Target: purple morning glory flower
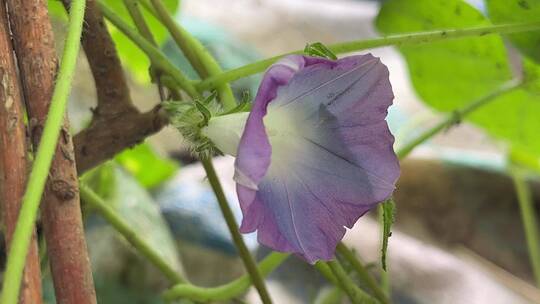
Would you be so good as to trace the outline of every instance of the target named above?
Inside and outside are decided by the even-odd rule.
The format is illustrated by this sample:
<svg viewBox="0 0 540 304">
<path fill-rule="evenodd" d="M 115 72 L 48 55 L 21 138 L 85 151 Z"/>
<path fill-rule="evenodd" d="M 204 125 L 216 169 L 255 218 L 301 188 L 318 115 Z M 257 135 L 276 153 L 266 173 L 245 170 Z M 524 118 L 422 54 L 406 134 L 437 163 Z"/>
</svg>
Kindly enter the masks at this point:
<svg viewBox="0 0 540 304">
<path fill-rule="evenodd" d="M 336 246 L 345 234 L 345 227 L 351 228 L 359 218 L 377 204 L 391 196 L 400 172 L 398 160 L 393 150 L 394 139 L 385 120 L 388 108 L 392 103 L 393 97 L 387 68 L 379 59 L 369 55 L 350 56 L 336 61 L 291 54 L 270 67 L 264 76 L 250 113 L 240 113 L 212 118 L 203 132 L 224 152 L 235 156 L 237 191 L 244 217 L 240 229 L 243 234 L 257 230 L 259 242 L 275 250 L 295 253 L 311 263 L 320 260 L 329 260 L 333 258 Z"/>
</svg>

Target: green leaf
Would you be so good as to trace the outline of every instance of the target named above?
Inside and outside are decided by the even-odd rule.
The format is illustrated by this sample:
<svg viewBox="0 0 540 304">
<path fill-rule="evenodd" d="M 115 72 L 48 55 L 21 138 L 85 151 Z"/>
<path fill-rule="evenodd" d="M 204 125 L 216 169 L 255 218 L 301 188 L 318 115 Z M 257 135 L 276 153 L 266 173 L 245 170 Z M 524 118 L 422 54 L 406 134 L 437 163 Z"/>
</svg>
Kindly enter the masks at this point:
<svg viewBox="0 0 540 304">
<path fill-rule="evenodd" d="M 112 162 L 107 162 L 94 168 L 83 174 L 80 179 L 85 183 L 90 186 L 93 190 L 101 196 L 106 199 L 110 197 L 115 190 L 116 184 L 115 185 L 116 179 L 114 173 L 114 168 L 116 165 Z"/>
<path fill-rule="evenodd" d="M 60 0 L 49 0 L 48 3 L 48 12 L 51 17 L 61 21 L 67 23 L 68 19 L 68 16 L 66 11 L 63 5 Z"/>
<path fill-rule="evenodd" d="M 490 18 L 496 23 L 509 23 L 515 22 L 540 21 L 540 0 L 487 0 L 487 6 Z M 521 52 L 537 62 L 540 63 L 540 31 L 536 31 L 534 32 L 527 32 L 508 35 L 510 39 L 518 48 Z"/>
<path fill-rule="evenodd" d="M 111 25 L 109 29 L 116 46 L 119 56 L 122 62 L 133 75 L 136 80 L 145 83 L 150 82 L 150 76 L 149 72 L 150 62 L 146 55 L 133 43 L 119 31 Z M 158 45 L 161 46 L 167 39 L 169 35 L 165 27 L 161 25 L 159 21 L 150 13 L 140 6 L 143 15 Z M 127 10 L 123 4 L 123 1 L 117 0 L 101 0 L 125 21 L 134 27 L 133 23 Z M 178 0 L 161 0 L 169 12 L 174 15 L 177 9 L 179 2 Z"/>
<path fill-rule="evenodd" d="M 145 241 L 161 255 L 174 269 L 181 270 L 181 267 L 175 240 L 157 204 L 146 189 L 142 187 L 136 179 L 117 164 L 113 162 L 106 163 L 106 167 L 110 174 L 107 181 L 113 180 L 114 186 L 106 196 L 97 189 L 90 186 L 97 194 L 106 199 L 109 206 L 116 210 L 117 214 L 128 223 L 137 234 L 141 238 Z"/>
<path fill-rule="evenodd" d="M 539 158 L 524 151 L 519 149 L 512 149 L 510 152 L 510 160 L 514 163 L 521 166 L 527 167 L 527 168 L 532 170 L 536 175 L 540 175 L 540 158 Z"/>
<path fill-rule="evenodd" d="M 140 184 L 147 188 L 153 188 L 169 178 L 177 171 L 178 167 L 176 162 L 160 156 L 153 150 L 149 144 L 144 143 L 130 149 L 126 149 L 115 157 L 115 160 L 134 176 Z"/>
<path fill-rule="evenodd" d="M 415 88 L 424 101 L 436 109 L 443 111 L 450 111 L 467 104 L 485 95 L 511 78 L 506 50 L 500 37 L 492 35 L 482 37 L 467 38 L 456 40 L 436 42 L 428 44 L 405 46 L 399 48 L 408 63 L 412 81 Z M 471 6 L 461 0 L 418 0 L 412 1 L 390 0 L 383 5 L 376 21 L 377 28 L 384 34 L 393 34 L 449 28 L 459 28 L 491 24 L 481 13 Z"/>
<path fill-rule="evenodd" d="M 388 240 L 391 235 L 391 227 L 394 222 L 395 218 L 395 202 L 391 199 L 382 203 L 383 219 L 383 239 L 381 251 L 381 261 L 383 270 L 387 271 L 387 267 L 386 260 L 387 256 Z"/>
<path fill-rule="evenodd" d="M 501 37 L 496 35 L 485 36 L 417 45 L 399 47 L 407 62 L 414 88 L 426 104 L 438 110 L 449 112 L 468 104 L 494 91 L 512 78 L 506 50 Z M 528 59 L 524 63 L 526 86 L 506 92 L 465 118 L 484 129 L 493 136 L 508 141 L 515 148 L 522 149 L 537 156 L 540 156 L 540 139 L 537 134 L 540 127 L 540 85 L 539 79 L 540 68 Z M 488 25 L 491 23 L 478 11 L 461 0 L 424 0 L 408 1 L 390 0 L 383 5 L 376 21 L 377 28 L 385 34 L 389 34 L 447 28 L 460 28 L 470 26 Z"/>
<path fill-rule="evenodd" d="M 538 158 L 540 155 L 540 138 L 537 131 L 540 130 L 540 66 L 535 64 L 529 60 L 524 61 L 525 84 L 518 88 L 501 95 L 485 107 L 473 113 L 469 116 L 470 120 L 485 128 L 491 135 L 509 140 L 512 144 L 512 148 L 520 150 L 526 153 L 534 155 Z"/>
</svg>

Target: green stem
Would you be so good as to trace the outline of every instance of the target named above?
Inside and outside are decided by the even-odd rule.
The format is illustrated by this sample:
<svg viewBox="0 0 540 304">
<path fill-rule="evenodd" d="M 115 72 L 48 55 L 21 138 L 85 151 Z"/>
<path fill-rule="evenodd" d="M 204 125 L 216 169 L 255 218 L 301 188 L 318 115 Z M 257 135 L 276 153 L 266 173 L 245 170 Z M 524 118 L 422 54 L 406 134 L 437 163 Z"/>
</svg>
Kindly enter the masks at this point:
<svg viewBox="0 0 540 304">
<path fill-rule="evenodd" d="M 471 103 L 460 109 L 455 110 L 445 119 L 440 122 L 435 126 L 426 131 L 414 140 L 398 150 L 396 153 L 400 159 L 404 158 L 416 147 L 433 137 L 433 136 L 450 127 L 461 122 L 465 117 L 479 108 L 493 101 L 498 97 L 502 95 L 518 88 L 524 84 L 522 82 L 514 81 L 510 81 L 492 92 Z"/>
<path fill-rule="evenodd" d="M 386 304 L 390 302 L 387 296 L 383 291 L 378 285 L 375 279 L 371 276 L 367 270 L 358 259 L 351 250 L 346 247 L 343 243 L 339 243 L 337 247 L 337 252 L 351 264 L 353 268 L 359 276 L 362 281 L 369 287 L 375 296 L 382 304 Z"/>
<path fill-rule="evenodd" d="M 526 181 L 524 172 L 519 168 L 515 167 L 510 169 L 510 172 L 513 179 L 521 212 L 522 219 L 529 252 L 529 256 L 537 286 L 540 288 L 540 251 L 539 236 L 538 232 L 539 230 L 535 211 L 534 204 L 529 186 Z"/>
<path fill-rule="evenodd" d="M 326 262 L 322 261 L 317 261 L 314 266 L 317 271 L 331 283 L 336 286 L 340 285 L 337 279 L 334 275 L 332 271 Z"/>
<path fill-rule="evenodd" d="M 347 294 L 353 304 L 366 304 L 377 303 L 377 301 L 370 296 L 359 288 L 350 278 L 337 260 L 327 262 L 327 264 L 337 279 L 338 283 Z"/>
<path fill-rule="evenodd" d="M 390 277 L 389 272 L 390 274 L 390 268 L 387 262 L 386 264 L 386 270 L 381 266 L 380 272 L 381 286 L 382 292 L 386 299 L 391 296 L 391 290 Z M 381 231 L 385 229 L 383 203 L 378 204 L 377 210 L 379 225 Z M 384 250 L 385 235 L 384 231 L 381 235 L 381 246 Z M 388 256 L 388 248 L 386 248 L 386 256 Z M 383 257 L 383 259 L 385 258 L 387 257 Z"/>
<path fill-rule="evenodd" d="M 154 46 L 157 46 L 157 43 L 154 38 L 152 33 L 145 20 L 138 6 L 138 0 L 123 0 L 125 6 L 135 26 L 140 34 L 144 38 Z"/>
<path fill-rule="evenodd" d="M 80 186 L 80 194 L 82 199 L 101 214 L 107 221 L 109 223 L 141 254 L 145 257 L 165 275 L 169 281 L 175 284 L 187 282 L 182 276 L 182 275 L 172 268 L 157 251 L 137 234 L 137 232 L 132 229 L 127 222 L 118 215 L 115 210 L 110 207 L 104 200 L 85 184 L 81 181 Z"/>
<path fill-rule="evenodd" d="M 249 275 L 245 275 L 229 283 L 216 287 L 206 288 L 190 285 L 192 284 L 179 284 L 164 292 L 163 297 L 166 301 L 171 301 L 176 299 L 185 298 L 203 302 L 210 301 L 226 301 L 239 296 L 247 290 L 251 285 L 251 280 Z M 258 268 L 261 275 L 266 276 L 273 271 L 290 256 L 283 253 L 273 252 L 260 262 Z"/>
<path fill-rule="evenodd" d="M 157 13 L 154 9 L 152 5 L 149 1 L 150 0 L 137 0 L 144 8 L 145 10 L 151 14 L 152 14 L 152 16 L 158 20 L 160 19 Z"/>
<path fill-rule="evenodd" d="M 343 293 L 343 291 L 338 287 L 332 287 L 332 289 L 323 295 L 323 297 L 316 303 L 325 304 L 329 304 L 342 303 Z"/>
<path fill-rule="evenodd" d="M 428 43 L 444 40 L 475 36 L 481 36 L 489 34 L 505 34 L 519 32 L 536 30 L 540 29 L 540 21 L 523 23 L 494 25 L 456 29 L 451 29 L 423 32 L 394 35 L 372 39 L 347 42 L 334 44 L 327 46 L 331 51 L 337 54 L 346 53 L 379 47 L 394 45 L 398 46 L 415 44 Z M 262 72 L 272 64 L 284 56 L 292 54 L 302 54 L 304 50 L 297 50 L 243 66 L 206 79 L 196 84 L 197 89 L 204 90 L 254 74 Z"/>
<path fill-rule="evenodd" d="M 159 19 L 163 25 L 167 28 L 173 39 L 201 78 L 206 78 L 210 76 L 214 76 L 222 73 L 222 69 L 214 58 L 206 48 L 195 38 L 191 34 L 178 24 L 175 21 L 168 12 L 160 0 L 151 0 L 151 2 Z M 226 110 L 233 109 L 236 105 L 236 101 L 231 88 L 228 83 L 222 83 L 216 87 L 221 102 Z"/>
<path fill-rule="evenodd" d="M 137 0 L 124 0 L 124 5 L 128 11 L 129 14 L 139 33 L 149 42 L 154 46 L 157 47 L 158 45 L 139 8 Z M 161 101 L 165 100 L 166 96 L 161 82 L 161 76 L 162 72 L 158 69 L 152 65 L 150 68 L 150 72 L 151 76 L 153 82 L 157 84 L 158 91 Z M 172 92 L 176 85 L 174 84 L 169 88 Z M 173 92 L 174 94 L 179 95 L 177 92 Z"/>
<path fill-rule="evenodd" d="M 131 40 L 147 55 L 154 66 L 171 76 L 179 87 L 185 91 L 189 96 L 195 99 L 200 99 L 202 98 L 189 79 L 167 59 L 167 57 L 150 42 L 140 35 L 110 9 L 100 1 L 97 2 L 103 14 L 108 20 Z"/>
<path fill-rule="evenodd" d="M 8 257 L 6 271 L 4 275 L 3 289 L 0 302 L 4 304 L 17 304 L 23 270 L 32 233 L 34 227 L 41 198 L 52 162 L 65 112 L 68 97 L 70 90 L 78 53 L 80 48 L 80 41 L 84 16 L 85 0 L 73 0 L 69 16 L 68 32 L 59 71 L 49 109 L 42 136 L 23 199 L 22 204 Z"/>
<path fill-rule="evenodd" d="M 210 184 L 215 194 L 224 217 L 236 247 L 238 250 L 240 255 L 256 289 L 257 289 L 261 299 L 264 304 L 268 304 L 272 303 L 263 279 L 257 268 L 254 260 L 246 246 L 241 235 L 240 235 L 236 221 L 228 203 L 210 158 L 201 160 L 203 166 L 205 170 Z"/>
<path fill-rule="evenodd" d="M 337 267 L 343 269 L 343 275 L 347 278 L 339 277 L 337 276 L 333 268 L 330 266 L 331 262 L 318 261 L 314 266 L 319 272 L 323 276 L 331 283 L 342 291 L 345 291 L 350 297 L 352 292 L 354 297 L 360 297 L 356 294 L 366 295 L 367 299 L 371 299 L 367 302 L 359 302 L 362 303 L 378 303 L 375 301 L 373 301 L 370 296 L 364 292 L 358 287 L 354 283 L 349 277 L 346 272 L 336 260 Z M 346 248 L 344 244 L 340 242 L 338 246 Z M 352 299 L 351 297 L 352 303 L 357 303 Z M 350 283 L 348 284 L 344 281 L 349 281 Z M 352 257 L 356 260 L 354 256 Z"/>
</svg>

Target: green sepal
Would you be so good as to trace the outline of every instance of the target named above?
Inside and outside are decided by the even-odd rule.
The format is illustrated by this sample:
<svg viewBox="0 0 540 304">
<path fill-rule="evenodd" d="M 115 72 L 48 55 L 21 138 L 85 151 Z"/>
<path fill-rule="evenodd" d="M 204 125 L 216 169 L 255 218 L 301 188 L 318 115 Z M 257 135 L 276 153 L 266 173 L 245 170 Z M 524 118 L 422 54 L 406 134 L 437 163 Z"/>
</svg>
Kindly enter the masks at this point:
<svg viewBox="0 0 540 304">
<path fill-rule="evenodd" d="M 337 60 L 338 59 L 336 55 L 330 49 L 320 42 L 316 42 L 311 44 L 306 44 L 304 51 L 305 54 L 310 56 L 319 57 L 325 58 L 333 60 Z"/>
<path fill-rule="evenodd" d="M 201 102 L 197 100 L 194 100 L 195 105 L 198 111 L 202 114 L 204 119 L 203 120 L 200 124 L 199 126 L 202 127 L 208 125 L 208 122 L 212 116 L 212 115 L 209 109 Z"/>
</svg>

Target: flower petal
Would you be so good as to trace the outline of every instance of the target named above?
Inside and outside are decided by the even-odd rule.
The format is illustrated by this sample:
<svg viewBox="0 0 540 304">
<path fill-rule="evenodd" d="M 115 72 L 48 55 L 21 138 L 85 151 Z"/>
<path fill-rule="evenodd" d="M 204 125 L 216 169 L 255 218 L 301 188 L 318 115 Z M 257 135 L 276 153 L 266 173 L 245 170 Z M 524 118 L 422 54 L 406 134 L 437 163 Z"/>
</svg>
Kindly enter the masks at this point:
<svg viewBox="0 0 540 304">
<path fill-rule="evenodd" d="M 271 67 L 264 77 L 239 145 L 236 163 L 237 179 L 237 190 L 244 217 L 241 227 L 242 232 L 258 231 L 259 241 L 276 250 L 293 252 L 305 258 L 309 262 L 332 259 L 337 244 L 345 232 L 345 227 L 352 227 L 359 217 L 371 209 L 374 205 L 390 196 L 399 175 L 399 164 L 392 147 L 394 139 L 389 130 L 385 118 L 393 97 L 386 67 L 377 59 L 370 55 L 346 57 L 337 61 L 301 56 L 290 56 Z"/>
</svg>

